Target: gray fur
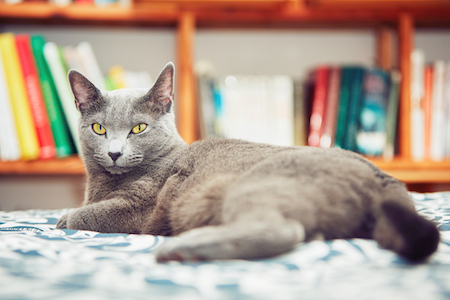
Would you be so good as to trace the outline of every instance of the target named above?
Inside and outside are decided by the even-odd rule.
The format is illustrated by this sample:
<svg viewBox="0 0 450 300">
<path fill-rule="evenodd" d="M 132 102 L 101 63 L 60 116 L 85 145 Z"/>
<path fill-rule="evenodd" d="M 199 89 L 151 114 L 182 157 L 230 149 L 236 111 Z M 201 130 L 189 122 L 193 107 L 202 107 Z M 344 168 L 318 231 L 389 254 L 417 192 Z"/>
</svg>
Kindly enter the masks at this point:
<svg viewBox="0 0 450 300">
<path fill-rule="evenodd" d="M 200 260 L 268 257 L 288 251 L 298 243 L 320 237 L 327 239 L 360 237 L 377 239 L 382 246 L 415 260 L 423 259 L 434 252 L 436 240 L 425 242 L 434 244 L 416 259 L 406 249 L 414 248 L 401 224 L 397 226 L 383 210 L 403 212 L 422 227 L 428 228 L 425 237 L 436 235 L 436 227 L 418 216 L 403 184 L 385 173 L 357 154 L 339 149 L 325 149 L 305 147 L 282 147 L 221 138 L 212 138 L 186 145 L 179 136 L 175 127 L 173 108 L 174 66 L 170 62 L 163 70 L 151 90 L 118 90 L 111 92 L 100 91 L 80 73 L 70 70 L 69 78 L 81 116 L 79 128 L 81 151 L 87 174 L 87 189 L 83 206 L 60 219 L 56 227 L 81 230 L 162 235 L 179 235 L 180 239 L 163 245 L 156 256 L 159 261 L 176 260 Z M 98 135 L 92 131 L 92 123 L 99 123 L 107 129 L 106 135 Z M 147 129 L 138 134 L 130 133 L 132 128 L 141 123 L 148 124 Z M 108 155 L 110 151 L 121 152 L 116 162 Z M 382 203 L 394 203 L 392 208 Z"/>
</svg>

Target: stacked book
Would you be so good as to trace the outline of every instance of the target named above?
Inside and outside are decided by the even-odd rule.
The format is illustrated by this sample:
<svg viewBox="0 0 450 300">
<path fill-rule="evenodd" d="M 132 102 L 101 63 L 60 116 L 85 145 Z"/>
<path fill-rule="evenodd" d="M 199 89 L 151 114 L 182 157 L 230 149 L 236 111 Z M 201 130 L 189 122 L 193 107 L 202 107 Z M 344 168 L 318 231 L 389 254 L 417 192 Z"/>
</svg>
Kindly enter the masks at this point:
<svg viewBox="0 0 450 300">
<path fill-rule="evenodd" d="M 40 35 L 30 36 L 26 34 L 15 35 L 11 33 L 1 33 L 0 38 L 0 125 L 3 129 L 0 133 L 0 160 L 5 161 L 45 159 L 49 159 L 66 157 L 77 152 L 78 148 L 78 122 L 79 114 L 74 104 L 74 99 L 67 78 L 68 69 L 76 69 L 83 73 L 99 88 L 103 90 L 110 90 L 120 87 L 130 87 L 125 78 L 132 78 L 132 82 L 142 82 L 139 87 L 151 87 L 150 76 L 127 72 L 116 66 L 113 71 L 114 76 L 103 76 L 92 48 L 88 42 L 83 42 L 75 47 L 70 46 L 62 47 L 57 45 L 53 42 L 48 42 Z"/>
</svg>

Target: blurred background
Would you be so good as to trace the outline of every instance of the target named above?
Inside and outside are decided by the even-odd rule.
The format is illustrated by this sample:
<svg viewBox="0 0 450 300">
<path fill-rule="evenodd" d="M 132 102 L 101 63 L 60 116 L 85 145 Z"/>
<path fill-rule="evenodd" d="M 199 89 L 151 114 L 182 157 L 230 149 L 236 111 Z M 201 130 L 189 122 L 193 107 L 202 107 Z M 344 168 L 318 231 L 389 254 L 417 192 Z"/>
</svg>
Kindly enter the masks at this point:
<svg viewBox="0 0 450 300">
<path fill-rule="evenodd" d="M 24 1 L 18 3 L 0 2 L 0 49 L 7 74 L 9 54 L 1 35 L 39 37 L 58 46 L 62 54 L 67 47 L 75 49 L 85 42 L 89 44 L 98 69 L 105 78 L 105 88 L 110 89 L 132 86 L 143 73 L 143 86 L 150 85 L 167 61 L 174 61 L 177 72 L 176 112 L 180 133 L 187 143 L 212 135 L 247 138 L 243 136 L 233 136 L 233 129 L 227 129 L 226 120 L 245 120 L 238 125 L 253 134 L 260 128 L 269 131 L 260 135 L 263 142 L 272 142 L 266 139 L 270 134 L 288 136 L 281 144 L 306 145 L 312 143 L 308 138 L 314 128 L 311 116 L 320 105 L 316 103 L 320 69 L 326 69 L 326 91 L 330 91 L 331 69 L 341 71 L 349 66 L 361 68 L 367 74 L 372 70 L 381 70 L 387 79 L 383 98 L 385 118 L 393 83 L 391 75 L 394 70 L 403 76 L 398 88 L 395 116 L 395 139 L 391 155 L 385 155 L 385 148 L 379 153 L 363 153 L 383 169 L 406 183 L 411 190 L 426 191 L 449 190 L 450 162 L 445 143 L 442 157 L 433 160 L 429 150 L 419 150 L 419 157 L 415 156 L 414 144 L 425 148 L 427 118 L 424 110 L 419 123 L 421 138 L 416 142 L 411 92 L 415 78 L 411 70 L 419 68 L 423 74 L 427 66 L 435 66 L 436 61 L 443 62 L 444 67 L 442 92 L 441 107 L 444 112 L 442 124 L 446 129 L 450 124 L 450 7 L 447 1 L 347 1 L 340 0 L 314 1 L 289 0 L 255 1 L 139 1 L 127 3 Z M 83 198 L 85 177 L 82 164 L 76 155 L 76 146 L 71 142 L 71 151 L 43 159 L 41 150 L 35 158 L 22 155 L 11 158 L 2 155 L 10 149 L 4 141 L 0 146 L 0 210 L 65 208 L 79 206 Z M 264 117 L 274 104 L 283 102 L 282 122 L 270 125 Z M 268 87 L 284 79 L 289 95 L 277 94 Z M 262 111 L 262 116 L 236 115 L 236 110 L 249 111 L 256 107 Z M 359 115 L 369 97 L 362 82 Z M 409 56 L 418 48 L 423 65 L 416 66 Z M 422 87 L 419 108 L 424 108 L 425 87 Z M 322 123 L 325 123 L 326 96 L 322 105 Z M 450 128 L 442 132 L 441 139 L 450 139 Z M 70 118 L 66 115 L 67 135 L 71 136 Z M 421 85 L 425 85 L 425 74 L 418 77 Z M 7 96 L 12 93 L 6 79 L 3 88 L 9 88 Z M 232 86 L 226 84 L 226 78 L 235 80 Z M 69 69 L 72 63 L 65 61 L 64 70 Z M 55 93 L 62 93 L 54 81 Z M 68 114 L 60 102 L 62 113 Z M 46 57 L 49 70 L 52 62 Z M 282 132 L 272 132 L 278 126 Z M 335 134 L 337 119 L 332 129 Z M 258 120 L 251 124 L 250 118 Z M 328 147 L 337 146 L 332 142 Z"/>
</svg>

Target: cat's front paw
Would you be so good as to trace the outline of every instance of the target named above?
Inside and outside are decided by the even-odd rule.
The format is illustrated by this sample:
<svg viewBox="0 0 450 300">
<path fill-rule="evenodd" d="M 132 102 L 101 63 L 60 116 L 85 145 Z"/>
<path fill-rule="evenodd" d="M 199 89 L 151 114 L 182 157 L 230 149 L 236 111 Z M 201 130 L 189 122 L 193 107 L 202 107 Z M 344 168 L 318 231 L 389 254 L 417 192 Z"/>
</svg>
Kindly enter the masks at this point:
<svg viewBox="0 0 450 300">
<path fill-rule="evenodd" d="M 56 229 L 67 229 L 67 224 L 68 214 L 64 215 L 58 220 L 58 221 L 56 225 Z"/>
</svg>

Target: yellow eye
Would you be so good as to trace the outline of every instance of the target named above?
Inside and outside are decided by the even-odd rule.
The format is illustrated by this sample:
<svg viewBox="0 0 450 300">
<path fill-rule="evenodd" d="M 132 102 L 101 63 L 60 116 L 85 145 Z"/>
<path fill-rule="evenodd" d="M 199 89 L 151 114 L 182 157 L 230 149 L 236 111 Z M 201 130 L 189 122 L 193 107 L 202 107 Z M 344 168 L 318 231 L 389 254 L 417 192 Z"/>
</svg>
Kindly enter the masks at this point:
<svg viewBox="0 0 450 300">
<path fill-rule="evenodd" d="M 142 123 L 138 125 L 137 125 L 132 129 L 132 133 L 136 134 L 141 132 L 145 130 L 147 128 L 147 124 Z"/>
<path fill-rule="evenodd" d="M 94 123 L 92 126 L 94 132 L 100 135 L 104 135 L 106 132 L 106 128 L 101 125 L 97 123 Z"/>
</svg>

